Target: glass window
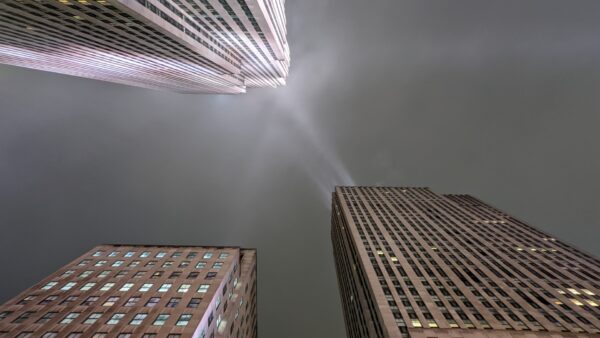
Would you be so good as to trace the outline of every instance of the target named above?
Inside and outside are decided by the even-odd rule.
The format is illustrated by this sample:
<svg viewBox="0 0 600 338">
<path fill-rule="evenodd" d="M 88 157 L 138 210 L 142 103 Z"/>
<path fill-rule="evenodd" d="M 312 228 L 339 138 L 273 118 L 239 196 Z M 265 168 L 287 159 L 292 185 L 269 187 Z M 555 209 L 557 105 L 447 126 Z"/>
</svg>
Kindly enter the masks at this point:
<svg viewBox="0 0 600 338">
<path fill-rule="evenodd" d="M 96 302 L 99 298 L 98 296 L 89 296 L 83 303 L 82 301 L 82 305 L 88 306 L 91 305 Z"/>
<path fill-rule="evenodd" d="M 129 338 L 133 337 L 132 333 L 121 333 L 116 337 L 119 338 Z"/>
<path fill-rule="evenodd" d="M 174 252 L 171 256 L 172 258 L 176 258 L 181 256 L 182 254 L 182 252 Z"/>
<path fill-rule="evenodd" d="M 100 260 L 96 262 L 94 266 L 96 266 L 97 267 L 106 265 L 107 261 L 105 260 Z"/>
<path fill-rule="evenodd" d="M 200 272 L 195 271 L 188 273 L 187 279 L 196 279 L 198 277 L 199 273 Z"/>
<path fill-rule="evenodd" d="M 17 303 L 21 305 L 26 304 L 33 300 L 38 296 L 35 295 L 28 295 Z"/>
<path fill-rule="evenodd" d="M 119 297 L 117 296 L 114 296 L 110 297 L 104 302 L 103 306 L 113 306 L 119 299 Z"/>
<path fill-rule="evenodd" d="M 120 321 L 125 315 L 124 313 L 114 313 L 110 318 L 106 323 L 106 324 L 111 325 L 115 325 L 119 323 Z"/>
<path fill-rule="evenodd" d="M 81 278 L 85 278 L 91 275 L 94 272 L 91 270 L 88 270 L 84 271 L 77 277 Z"/>
<path fill-rule="evenodd" d="M 57 332 L 51 331 L 53 332 L 47 332 L 42 335 L 42 338 L 55 338 L 58 334 L 58 332 Z"/>
<path fill-rule="evenodd" d="M 133 277 L 134 278 L 140 278 L 144 276 L 146 272 L 144 271 L 138 271 L 138 273 L 137 271 Z"/>
<path fill-rule="evenodd" d="M 32 333 L 31 331 L 25 331 L 20 333 L 14 338 L 27 338 L 31 337 Z"/>
<path fill-rule="evenodd" d="M 150 290 L 152 288 L 153 284 L 151 283 L 146 283 L 142 285 L 139 290 L 141 292 L 146 292 Z"/>
<path fill-rule="evenodd" d="M 173 261 L 165 261 L 162 266 L 162 267 L 167 268 L 172 266 L 173 265 Z"/>
<path fill-rule="evenodd" d="M 88 291 L 97 284 L 94 282 L 89 282 L 91 283 L 87 283 L 83 285 L 80 289 L 82 291 Z"/>
<path fill-rule="evenodd" d="M 69 296 L 63 300 L 60 304 L 61 305 L 66 305 L 73 302 L 77 300 L 78 296 Z"/>
<path fill-rule="evenodd" d="M 102 255 L 103 251 L 100 250 L 93 253 L 95 254 L 91 255 L 94 257 L 98 257 Z"/>
<path fill-rule="evenodd" d="M 198 262 L 196 266 L 197 269 L 202 269 L 206 266 L 206 262 Z"/>
<path fill-rule="evenodd" d="M 151 267 L 156 265 L 157 261 L 149 261 L 144 265 L 147 267 Z"/>
<path fill-rule="evenodd" d="M 59 297 L 56 295 L 51 295 L 47 297 L 38 303 L 41 305 L 43 305 L 51 303 L 51 302 L 56 300 Z"/>
<path fill-rule="evenodd" d="M 116 260 L 118 261 L 113 262 L 112 266 L 114 267 L 118 267 L 123 265 L 124 261 L 120 260 Z"/>
<path fill-rule="evenodd" d="M 223 265 L 223 262 L 215 262 L 213 265 L 213 269 L 221 269 Z"/>
<path fill-rule="evenodd" d="M 156 334 L 152 333 L 147 333 L 143 335 L 142 338 L 156 338 L 157 336 Z"/>
<path fill-rule="evenodd" d="M 165 271 L 157 271 L 153 273 L 151 277 L 152 278 L 158 278 L 162 276 L 164 272 Z"/>
<path fill-rule="evenodd" d="M 229 253 L 222 252 L 224 253 L 220 253 L 219 258 L 220 259 L 224 259 L 228 257 L 229 255 Z"/>
<path fill-rule="evenodd" d="M 110 282 L 109 283 L 105 283 L 100 289 L 100 291 L 107 291 L 111 289 L 115 284 L 116 283 Z"/>
<path fill-rule="evenodd" d="M 140 256 L 141 258 L 145 258 L 150 256 L 150 252 L 146 251 L 145 251 L 141 253 Z"/>
<path fill-rule="evenodd" d="M 203 284 L 201 285 L 200 285 L 197 291 L 197 292 L 202 293 L 206 293 L 208 290 L 210 286 L 209 284 Z"/>
<path fill-rule="evenodd" d="M 178 266 L 178 267 L 183 268 L 188 267 L 190 265 L 190 261 L 182 261 Z"/>
<path fill-rule="evenodd" d="M 168 319 L 170 315 L 168 314 L 159 314 L 153 323 L 153 325 L 157 326 L 161 326 L 165 324 L 165 323 Z"/>
<path fill-rule="evenodd" d="M 138 260 L 133 260 L 135 261 L 131 261 L 128 265 L 130 267 L 137 267 L 140 263 L 140 261 Z"/>
<path fill-rule="evenodd" d="M 136 296 L 132 296 L 134 297 L 130 297 L 124 305 L 126 307 L 130 307 L 135 306 L 140 299 L 140 297 Z"/>
<path fill-rule="evenodd" d="M 166 307 L 176 307 L 178 305 L 182 298 L 174 297 L 170 299 L 166 305 Z"/>
<path fill-rule="evenodd" d="M 134 317 L 130 322 L 129 324 L 132 325 L 140 325 L 143 321 L 148 315 L 147 313 L 139 313 L 134 316 Z"/>
<path fill-rule="evenodd" d="M 118 290 L 124 292 L 128 291 L 133 287 L 134 283 L 126 283 Z"/>
<path fill-rule="evenodd" d="M 69 282 L 65 284 L 60 290 L 65 291 L 67 291 L 74 287 L 76 284 L 76 282 Z"/>
<path fill-rule="evenodd" d="M 208 272 L 205 278 L 206 279 L 214 279 L 212 278 L 216 277 L 217 273 L 215 272 Z"/>
<path fill-rule="evenodd" d="M 36 312 L 31 311 L 27 311 L 25 312 L 24 312 L 11 322 L 14 323 L 21 323 L 32 317 L 30 316 Z"/>
<path fill-rule="evenodd" d="M 203 255 L 203 259 L 211 259 L 213 255 L 211 252 L 207 252 Z"/>
<path fill-rule="evenodd" d="M 99 273 L 97 277 L 99 278 L 103 278 L 107 277 L 110 273 L 110 271 L 108 270 L 104 270 Z"/>
<path fill-rule="evenodd" d="M 195 258 L 197 256 L 197 252 L 191 252 L 187 254 L 186 258 L 188 259 Z"/>
<path fill-rule="evenodd" d="M 67 337 L 68 338 L 78 338 L 82 337 L 83 333 L 81 332 L 74 332 L 70 333 Z"/>
<path fill-rule="evenodd" d="M 199 305 L 201 301 L 201 298 L 191 298 L 187 306 L 189 308 L 197 308 Z"/>
<path fill-rule="evenodd" d="M 102 313 L 92 313 L 84 320 L 83 324 L 94 324 L 102 315 Z"/>
<path fill-rule="evenodd" d="M 92 261 L 89 259 L 85 259 L 81 261 L 78 264 L 78 266 L 84 266 L 90 263 Z"/>
<path fill-rule="evenodd" d="M 166 252 L 158 252 L 155 257 L 158 258 L 162 258 L 166 256 Z"/>
<path fill-rule="evenodd" d="M 52 288 L 58 284 L 58 282 L 54 281 L 50 282 L 49 282 L 42 287 L 41 289 L 44 290 L 48 290 Z"/>
<path fill-rule="evenodd" d="M 147 307 L 153 307 L 160 301 L 160 297 L 151 297 L 145 305 Z"/>
<path fill-rule="evenodd" d="M 108 335 L 108 333 L 100 332 L 95 333 L 92 337 L 93 338 L 106 338 Z"/>
<path fill-rule="evenodd" d="M 48 312 L 45 314 L 40 318 L 35 322 L 37 323 L 46 323 L 50 321 L 51 319 L 55 317 L 58 312 Z"/>
<path fill-rule="evenodd" d="M 135 255 L 135 251 L 129 251 L 123 256 L 126 257 L 133 257 Z"/>
<path fill-rule="evenodd" d="M 180 277 L 182 272 L 180 271 L 175 271 L 173 272 L 172 272 L 170 276 L 167 278 L 172 279 Z"/>
<path fill-rule="evenodd" d="M 176 323 L 177 326 L 187 326 L 192 317 L 192 315 L 190 314 L 182 314 Z"/>
<path fill-rule="evenodd" d="M 72 275 L 76 272 L 73 270 L 68 270 L 64 272 L 60 277 L 60 278 L 64 278 Z"/>
<path fill-rule="evenodd" d="M 119 251 L 113 251 L 111 252 L 110 252 L 108 256 L 111 257 L 116 257 L 119 253 Z"/>
<path fill-rule="evenodd" d="M 168 283 L 163 283 L 165 284 L 162 284 L 158 290 L 158 292 L 166 292 L 171 288 L 172 284 Z"/>
<path fill-rule="evenodd" d="M 72 312 L 68 314 L 67 315 L 63 320 L 61 320 L 60 324 L 67 324 L 71 323 L 78 317 L 80 313 L 76 312 Z"/>
</svg>

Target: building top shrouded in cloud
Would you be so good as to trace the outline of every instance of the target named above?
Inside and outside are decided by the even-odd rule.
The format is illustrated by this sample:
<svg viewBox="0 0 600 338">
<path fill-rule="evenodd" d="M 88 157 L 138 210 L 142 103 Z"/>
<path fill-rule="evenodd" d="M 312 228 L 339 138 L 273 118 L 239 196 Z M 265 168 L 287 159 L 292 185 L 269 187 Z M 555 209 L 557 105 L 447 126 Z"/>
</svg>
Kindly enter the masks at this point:
<svg viewBox="0 0 600 338">
<path fill-rule="evenodd" d="M 337 187 L 333 195 L 332 222 L 332 236 L 337 272 L 348 337 L 451 338 L 456 337 L 597 337 L 600 333 L 600 263 L 597 259 L 470 196 L 464 195 L 439 195 L 426 188 L 376 187 Z"/>
<path fill-rule="evenodd" d="M 132 337 L 161 338 L 257 337 L 256 276 L 256 250 L 233 247 L 219 247 L 132 245 L 99 245 L 12 299 L 0 307 L 0 337 L 89 338 L 128 338 Z"/>
<path fill-rule="evenodd" d="M 244 93 L 247 87 L 276 87 L 284 84 L 287 77 L 290 59 L 286 36 L 285 0 L 9 0 L 0 0 L 0 62 L 13 65 L 148 88 L 169 90 L 187 93 L 222 93 L 229 94 Z"/>
</svg>

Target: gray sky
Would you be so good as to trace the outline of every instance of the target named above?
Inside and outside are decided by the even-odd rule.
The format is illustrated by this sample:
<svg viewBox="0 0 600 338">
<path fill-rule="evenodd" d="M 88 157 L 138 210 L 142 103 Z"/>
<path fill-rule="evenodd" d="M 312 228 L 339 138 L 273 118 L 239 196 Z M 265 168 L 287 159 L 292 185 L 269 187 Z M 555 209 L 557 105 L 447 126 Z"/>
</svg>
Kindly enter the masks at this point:
<svg viewBox="0 0 600 338">
<path fill-rule="evenodd" d="M 292 50 L 292 68 L 287 88 L 253 90 L 242 96 L 195 96 L 141 89 L 0 65 L 0 262 L 4 270 L 0 283 L 0 302 L 12 297 L 99 242 L 238 245 L 259 249 L 259 331 L 261 338 L 286 337 L 342 337 L 344 332 L 329 236 L 329 192 L 334 184 L 428 186 L 438 193 L 469 193 L 593 254 L 600 255 L 600 207 L 600 98 L 600 1 L 428 1 L 288 0 L 289 40 Z"/>
</svg>

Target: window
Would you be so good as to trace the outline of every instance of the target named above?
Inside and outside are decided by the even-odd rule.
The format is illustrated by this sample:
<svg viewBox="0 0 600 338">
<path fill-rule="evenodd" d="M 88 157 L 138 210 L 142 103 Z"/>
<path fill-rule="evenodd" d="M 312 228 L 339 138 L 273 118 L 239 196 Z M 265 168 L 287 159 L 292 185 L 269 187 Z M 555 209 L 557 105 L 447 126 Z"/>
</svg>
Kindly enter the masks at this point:
<svg viewBox="0 0 600 338">
<path fill-rule="evenodd" d="M 215 272 L 208 272 L 205 279 L 214 279 L 212 278 L 216 277 L 217 273 Z"/>
<path fill-rule="evenodd" d="M 83 322 L 83 324 L 94 324 L 102 315 L 102 313 L 91 313 Z"/>
<path fill-rule="evenodd" d="M 92 261 L 89 259 L 85 259 L 81 261 L 78 264 L 78 266 L 84 266 L 90 263 Z"/>
<path fill-rule="evenodd" d="M 134 317 L 130 322 L 129 324 L 132 325 L 140 325 L 143 321 L 148 315 L 147 313 L 139 313 L 134 316 Z"/>
<path fill-rule="evenodd" d="M 141 292 L 146 292 L 150 290 L 152 288 L 153 284 L 151 283 L 146 283 L 142 285 L 139 290 Z"/>
<path fill-rule="evenodd" d="M 107 291 L 111 289 L 115 284 L 116 283 L 110 282 L 109 283 L 105 283 L 100 289 L 100 291 Z"/>
<path fill-rule="evenodd" d="M 89 283 L 83 284 L 85 285 L 80 288 L 81 291 L 89 291 L 92 287 L 96 285 L 96 283 L 95 282 L 91 282 Z"/>
<path fill-rule="evenodd" d="M 46 323 L 50 321 L 51 319 L 55 317 L 58 312 L 48 312 L 45 314 L 40 318 L 35 322 L 37 323 Z"/>
<path fill-rule="evenodd" d="M 64 272 L 60 277 L 61 278 L 65 278 L 74 274 L 76 272 L 73 270 L 68 270 Z"/>
<path fill-rule="evenodd" d="M 31 295 L 27 296 L 18 302 L 18 304 L 23 305 L 28 303 L 37 297 L 36 295 Z"/>
<path fill-rule="evenodd" d="M 42 335 L 42 338 L 55 338 L 58 334 L 58 332 L 54 332 L 55 331 L 51 332 L 47 332 Z"/>
<path fill-rule="evenodd" d="M 167 252 L 158 252 L 155 257 L 157 258 L 161 258 L 165 257 L 166 253 Z"/>
<path fill-rule="evenodd" d="M 157 271 L 153 273 L 151 277 L 152 278 L 158 278 L 162 276 L 164 272 L 162 271 Z"/>
<path fill-rule="evenodd" d="M 188 273 L 187 279 L 196 279 L 198 277 L 199 273 L 200 272 L 195 271 Z"/>
<path fill-rule="evenodd" d="M 9 315 L 13 313 L 12 311 L 2 311 L 4 312 L 0 312 L 0 321 L 4 319 L 9 316 Z"/>
<path fill-rule="evenodd" d="M 206 293 L 208 290 L 210 286 L 209 284 L 204 284 L 200 285 L 197 291 L 199 293 Z"/>
<path fill-rule="evenodd" d="M 101 251 L 97 251 L 93 253 L 95 254 L 91 255 L 94 257 L 98 257 L 102 255 L 103 251 L 99 250 Z"/>
<path fill-rule="evenodd" d="M 196 266 L 197 269 L 202 269 L 206 266 L 206 262 L 198 262 Z"/>
<path fill-rule="evenodd" d="M 190 314 L 182 314 L 179 318 L 177 322 L 176 321 L 176 326 L 187 326 L 192 317 L 192 315 Z"/>
<path fill-rule="evenodd" d="M 144 276 L 146 272 L 144 271 L 138 271 L 138 273 L 137 271 L 133 277 L 134 278 L 140 278 Z"/>
<path fill-rule="evenodd" d="M 182 252 L 174 252 L 171 256 L 172 258 L 176 258 L 181 256 L 182 254 Z"/>
<path fill-rule="evenodd" d="M 187 254 L 186 259 L 196 258 L 195 257 L 197 256 L 197 252 L 191 252 Z"/>
<path fill-rule="evenodd" d="M 145 305 L 147 307 L 153 307 L 160 301 L 160 297 L 151 297 Z"/>
<path fill-rule="evenodd" d="M 133 257 L 135 255 L 135 251 L 129 251 L 123 256 L 126 257 Z"/>
<path fill-rule="evenodd" d="M 67 305 L 77 300 L 78 296 L 69 296 L 63 300 L 60 304 L 61 305 Z"/>
<path fill-rule="evenodd" d="M 178 267 L 183 268 L 188 267 L 190 265 L 190 261 L 182 261 L 178 266 Z"/>
<path fill-rule="evenodd" d="M 224 259 L 228 257 L 229 255 L 229 253 L 222 252 L 224 253 L 220 253 L 219 258 L 220 259 Z"/>
<path fill-rule="evenodd" d="M 108 256 L 111 257 L 116 257 L 119 253 L 119 251 L 113 251 L 111 252 L 110 252 Z"/>
<path fill-rule="evenodd" d="M 124 292 L 128 291 L 132 288 L 134 284 L 132 283 L 126 283 L 118 290 Z"/>
<path fill-rule="evenodd" d="M 221 269 L 223 265 L 223 262 L 216 262 L 214 263 L 212 268 L 215 269 Z"/>
<path fill-rule="evenodd" d="M 81 305 L 83 305 L 87 306 L 91 305 L 96 302 L 99 298 L 98 296 L 90 296 L 84 302 L 83 301 Z"/>
<path fill-rule="evenodd" d="M 25 331 L 20 333 L 14 338 L 27 338 L 31 337 L 32 333 L 31 331 Z"/>
<path fill-rule="evenodd" d="M 157 336 L 156 334 L 152 333 L 147 333 L 143 335 L 142 338 L 156 338 Z"/>
<path fill-rule="evenodd" d="M 76 284 L 76 282 L 69 282 L 67 283 L 59 290 L 63 291 L 67 291 L 74 287 Z"/>
<path fill-rule="evenodd" d="M 167 268 L 172 266 L 173 265 L 173 261 L 165 261 L 162 266 L 163 268 Z"/>
<path fill-rule="evenodd" d="M 159 314 L 155 320 L 152 325 L 157 326 L 161 326 L 165 324 L 165 323 L 168 319 L 170 315 L 168 314 Z"/>
<path fill-rule="evenodd" d="M 88 270 L 84 271 L 77 277 L 81 278 L 85 278 L 91 275 L 94 272 L 91 270 Z"/>
<path fill-rule="evenodd" d="M 67 337 L 68 338 L 78 338 L 82 337 L 83 332 L 74 332 L 70 333 Z"/>
<path fill-rule="evenodd" d="M 67 324 L 71 323 L 78 317 L 80 313 L 76 312 L 72 312 L 68 314 L 67 315 L 67 316 L 61 320 L 60 324 Z"/>
<path fill-rule="evenodd" d="M 97 277 L 99 278 L 103 278 L 107 277 L 110 273 L 110 271 L 108 270 L 103 270 L 105 271 L 100 272 Z"/>
<path fill-rule="evenodd" d="M 179 287 L 178 292 L 181 293 L 187 293 L 189 290 L 191 286 L 191 284 L 183 284 Z"/>
<path fill-rule="evenodd" d="M 94 266 L 96 266 L 97 267 L 106 265 L 107 261 L 105 260 L 100 260 L 96 262 Z"/>
<path fill-rule="evenodd" d="M 182 272 L 180 271 L 174 271 L 176 272 L 172 272 L 170 276 L 167 278 L 172 279 L 180 277 Z"/>
<path fill-rule="evenodd" d="M 187 306 L 189 308 L 197 308 L 199 305 L 201 301 L 201 298 L 192 298 L 189 302 Z"/>
<path fill-rule="evenodd" d="M 163 283 L 165 284 L 162 284 L 158 290 L 158 292 L 166 292 L 171 288 L 172 284 L 168 283 Z"/>
<path fill-rule="evenodd" d="M 179 338 L 182 336 L 179 334 L 169 334 L 168 333 L 167 338 Z"/>
<path fill-rule="evenodd" d="M 43 290 L 47 290 L 51 289 L 59 283 L 55 281 L 51 281 L 53 282 L 49 282 L 42 287 L 41 289 Z"/>
<path fill-rule="evenodd" d="M 24 312 L 12 321 L 12 323 L 21 323 L 32 317 L 30 316 L 36 312 L 31 311 L 27 311 L 25 312 Z"/>
<path fill-rule="evenodd" d="M 176 307 L 178 305 L 182 298 L 174 297 L 170 299 L 166 305 L 166 307 Z"/>
<path fill-rule="evenodd" d="M 108 335 L 108 333 L 100 332 L 95 333 L 92 337 L 93 338 L 106 338 Z"/>
<path fill-rule="evenodd" d="M 124 305 L 126 307 L 130 307 L 135 306 L 140 299 L 140 297 L 136 296 L 132 296 L 134 297 L 130 297 Z"/>
<path fill-rule="evenodd" d="M 115 276 L 116 278 L 120 278 L 124 276 L 129 272 L 125 270 L 121 270 L 123 271 L 118 271 L 116 275 Z"/>
<path fill-rule="evenodd" d="M 104 302 L 103 306 L 113 306 L 119 299 L 119 297 L 117 296 L 114 296 L 110 297 Z"/>
<path fill-rule="evenodd" d="M 203 255 L 203 259 L 211 259 L 213 254 L 211 252 L 207 252 Z"/>
<path fill-rule="evenodd" d="M 121 333 L 116 337 L 119 338 L 130 338 L 132 337 L 132 333 Z"/>
<path fill-rule="evenodd" d="M 146 251 L 145 251 L 141 253 L 140 256 L 142 258 L 146 258 L 150 256 L 150 252 Z"/>
<path fill-rule="evenodd" d="M 152 267 L 156 265 L 157 261 L 149 261 L 144 265 L 147 267 Z"/>
<path fill-rule="evenodd" d="M 131 261 L 128 265 L 130 267 L 137 267 L 140 263 L 140 261 L 138 260 L 133 260 L 135 261 Z"/>
<path fill-rule="evenodd" d="M 115 325 L 119 323 L 120 321 L 125 315 L 124 313 L 116 313 L 111 316 L 111 318 L 105 323 L 108 325 Z"/>
</svg>

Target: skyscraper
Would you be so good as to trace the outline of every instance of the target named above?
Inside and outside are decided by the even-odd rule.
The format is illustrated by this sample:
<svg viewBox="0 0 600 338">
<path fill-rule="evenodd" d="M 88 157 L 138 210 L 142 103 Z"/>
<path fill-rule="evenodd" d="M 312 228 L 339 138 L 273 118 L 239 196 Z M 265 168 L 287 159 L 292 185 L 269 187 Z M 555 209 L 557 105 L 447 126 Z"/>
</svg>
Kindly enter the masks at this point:
<svg viewBox="0 0 600 338">
<path fill-rule="evenodd" d="M 600 333 L 600 263 L 597 259 L 470 196 L 464 195 L 438 195 L 425 188 L 357 187 L 337 187 L 333 195 L 332 218 L 332 238 L 337 272 L 348 337 L 598 337 Z"/>
<path fill-rule="evenodd" d="M 162 338 L 257 337 L 256 278 L 256 250 L 230 247 L 112 245 L 102 245 L 93 249 L 20 294 L 0 307 L 0 337 L 87 338 L 127 338 L 131 337 Z"/>
<path fill-rule="evenodd" d="M 244 93 L 247 87 L 274 87 L 285 84 L 290 60 L 286 36 L 285 0 L 0 0 L 0 63 L 50 71 L 148 88 L 163 89 L 189 93 Z"/>
</svg>

